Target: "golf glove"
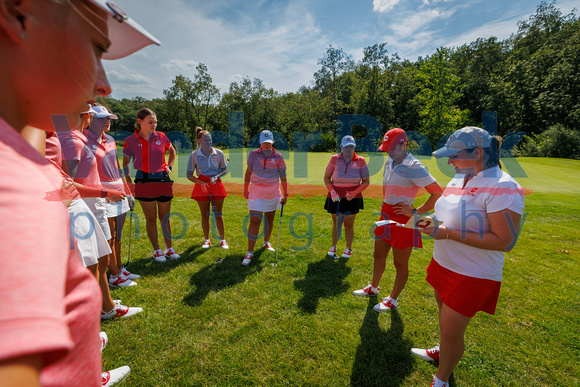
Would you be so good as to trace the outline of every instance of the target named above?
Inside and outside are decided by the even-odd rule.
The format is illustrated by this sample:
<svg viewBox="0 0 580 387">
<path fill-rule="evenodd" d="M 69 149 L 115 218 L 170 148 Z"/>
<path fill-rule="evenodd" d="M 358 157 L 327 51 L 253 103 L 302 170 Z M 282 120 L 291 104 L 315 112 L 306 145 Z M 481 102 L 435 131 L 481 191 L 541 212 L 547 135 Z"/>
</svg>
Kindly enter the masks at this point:
<svg viewBox="0 0 580 387">
<path fill-rule="evenodd" d="M 339 201 L 340 201 L 340 197 L 336 191 L 334 190 L 333 190 L 330 192 L 332 201 L 336 202 Z"/>
<path fill-rule="evenodd" d="M 211 178 L 211 183 L 214 184 L 216 183 L 217 179 L 215 176 Z"/>
</svg>

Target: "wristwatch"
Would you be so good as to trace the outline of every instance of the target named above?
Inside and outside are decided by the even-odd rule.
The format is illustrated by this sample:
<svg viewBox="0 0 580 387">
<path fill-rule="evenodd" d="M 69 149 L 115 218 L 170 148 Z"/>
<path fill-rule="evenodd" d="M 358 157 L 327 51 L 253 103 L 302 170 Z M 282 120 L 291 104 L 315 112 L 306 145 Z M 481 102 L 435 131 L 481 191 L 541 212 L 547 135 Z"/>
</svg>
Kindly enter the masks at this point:
<svg viewBox="0 0 580 387">
<path fill-rule="evenodd" d="M 104 189 L 102 189 L 101 192 L 101 198 L 106 198 L 107 196 L 107 191 Z"/>
<path fill-rule="evenodd" d="M 415 207 L 412 211 L 413 215 L 418 215 L 417 207 L 416 209 Z"/>
</svg>

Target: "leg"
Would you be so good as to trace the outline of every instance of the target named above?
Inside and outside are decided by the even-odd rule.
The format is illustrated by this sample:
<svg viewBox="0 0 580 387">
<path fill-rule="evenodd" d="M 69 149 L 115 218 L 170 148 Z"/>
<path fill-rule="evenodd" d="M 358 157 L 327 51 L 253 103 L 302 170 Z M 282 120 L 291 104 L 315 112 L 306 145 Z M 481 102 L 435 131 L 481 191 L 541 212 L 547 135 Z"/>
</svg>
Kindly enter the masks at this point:
<svg viewBox="0 0 580 387">
<path fill-rule="evenodd" d="M 372 287 L 378 288 L 381 279 L 386 267 L 386 259 L 388 255 L 391 245 L 385 241 L 381 239 L 375 239 L 374 253 L 373 276 L 371 283 Z"/>
<path fill-rule="evenodd" d="M 120 268 L 117 264 L 117 253 L 115 248 L 116 236 L 116 225 L 115 218 L 108 218 L 108 221 L 112 237 L 108 241 L 110 247 L 112 252 L 109 256 L 109 260 L 108 267 L 111 275 L 116 276 L 120 274 Z"/>
<path fill-rule="evenodd" d="M 396 300 L 404 288 L 407 282 L 409 274 L 408 266 L 408 262 L 412 251 L 412 247 L 408 247 L 404 249 L 397 249 L 393 248 L 393 261 L 396 271 L 396 275 L 393 288 L 390 297 Z"/>
<path fill-rule="evenodd" d="M 352 248 L 352 244 L 354 239 L 354 225 L 356 217 L 356 214 L 352 214 L 344 218 L 343 221 L 345 237 L 346 245 L 347 248 Z"/>
<path fill-rule="evenodd" d="M 452 372 L 462 357 L 464 352 L 464 335 L 471 318 L 463 315 L 455 311 L 443 304 L 441 308 L 439 319 L 440 333 L 440 348 L 439 367 L 436 376 L 443 381 L 447 383 Z"/>
<path fill-rule="evenodd" d="M 109 259 L 109 255 L 107 255 L 98 259 L 98 279 L 99 285 L 101 289 L 102 295 L 102 311 L 109 311 L 113 309 L 115 305 L 111 297 L 109 289 L 109 285 L 106 273 L 107 268 Z"/>
<path fill-rule="evenodd" d="M 216 213 L 216 219 L 215 217 L 216 225 L 217 229 L 221 240 L 225 239 L 225 228 L 222 211 L 223 207 L 224 199 L 219 199 L 221 200 L 214 200 L 214 202 Z"/>
<path fill-rule="evenodd" d="M 251 211 L 250 214 L 250 223 L 248 227 L 248 251 L 253 253 L 259 230 L 262 220 L 263 213 L 259 212 Z"/>
<path fill-rule="evenodd" d="M 337 223 L 337 214 L 331 214 L 332 216 L 333 225 L 332 230 L 332 246 L 336 246 L 338 242 Z"/>
<path fill-rule="evenodd" d="M 148 237 L 152 245 L 154 250 L 158 250 L 159 246 L 157 230 L 157 202 L 154 201 L 152 202 L 139 201 L 146 219 L 146 229 Z"/>
<path fill-rule="evenodd" d="M 272 232 L 274 225 L 274 219 L 276 211 L 272 211 L 264 213 L 266 220 L 264 236 L 264 242 L 269 242 Z"/>
<path fill-rule="evenodd" d="M 171 224 L 170 220 L 168 216 L 171 211 L 171 200 L 166 202 L 157 202 L 158 209 L 158 213 L 159 221 L 161 222 L 162 228 L 163 237 L 166 248 L 171 248 L 172 244 L 171 235 L 172 235 Z"/>
<path fill-rule="evenodd" d="M 210 201 L 197 201 L 200 210 L 201 216 L 201 222 L 204 239 L 210 239 L 209 233 L 210 231 L 210 222 L 211 210 Z"/>
</svg>

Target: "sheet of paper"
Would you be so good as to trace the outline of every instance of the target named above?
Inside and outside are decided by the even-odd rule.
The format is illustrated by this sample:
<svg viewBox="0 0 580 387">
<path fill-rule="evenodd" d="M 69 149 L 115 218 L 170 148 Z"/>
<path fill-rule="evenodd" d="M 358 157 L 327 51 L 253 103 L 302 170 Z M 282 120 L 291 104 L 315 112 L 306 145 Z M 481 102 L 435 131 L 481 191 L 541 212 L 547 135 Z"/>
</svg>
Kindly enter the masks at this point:
<svg viewBox="0 0 580 387">
<path fill-rule="evenodd" d="M 438 226 L 444 222 L 436 220 L 429 216 L 423 216 L 423 217 L 416 219 L 412 216 L 406 224 L 402 224 L 392 220 L 383 220 L 375 222 L 378 227 L 391 224 L 394 224 L 400 227 L 403 227 L 420 230 L 432 227 L 435 227 L 435 223 L 436 221 Z"/>
</svg>

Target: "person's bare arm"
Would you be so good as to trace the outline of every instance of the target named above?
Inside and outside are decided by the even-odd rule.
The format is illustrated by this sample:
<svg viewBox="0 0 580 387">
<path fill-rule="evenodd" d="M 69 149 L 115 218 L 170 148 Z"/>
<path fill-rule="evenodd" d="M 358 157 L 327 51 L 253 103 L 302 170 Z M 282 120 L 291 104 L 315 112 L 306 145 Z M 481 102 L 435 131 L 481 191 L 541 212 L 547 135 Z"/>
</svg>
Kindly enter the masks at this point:
<svg viewBox="0 0 580 387">
<path fill-rule="evenodd" d="M 1 384 L 6 386 L 33 387 L 40 386 L 39 376 L 42 368 L 42 359 L 40 355 L 29 355 L 7 360 L 0 361 L 0 376 Z"/>
</svg>

